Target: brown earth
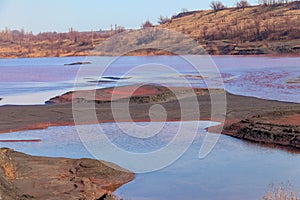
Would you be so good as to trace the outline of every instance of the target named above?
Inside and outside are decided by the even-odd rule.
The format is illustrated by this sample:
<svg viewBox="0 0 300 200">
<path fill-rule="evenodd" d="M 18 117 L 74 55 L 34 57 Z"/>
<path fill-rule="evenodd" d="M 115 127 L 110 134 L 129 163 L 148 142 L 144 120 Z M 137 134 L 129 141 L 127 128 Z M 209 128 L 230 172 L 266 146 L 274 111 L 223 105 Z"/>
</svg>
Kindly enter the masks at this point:
<svg viewBox="0 0 300 200">
<path fill-rule="evenodd" d="M 295 147 L 300 149 L 300 110 L 289 111 L 282 110 L 278 111 L 275 111 L 251 117 L 232 124 L 225 127 L 224 133 L 235 137 L 243 139 L 262 143 L 271 144 L 279 144 L 279 145 Z"/>
<path fill-rule="evenodd" d="M 159 86 L 151 85 L 132 85 L 130 86 L 122 86 L 114 88 L 107 88 L 99 90 L 85 90 L 68 92 L 62 95 L 52 98 L 45 103 L 48 104 L 57 104 L 74 102 L 79 103 L 95 102 L 99 104 L 102 103 L 120 100 L 125 100 L 129 98 L 131 103 L 145 103 L 164 102 L 193 95 L 208 95 L 210 90 L 206 89 L 177 87 L 168 88 Z M 212 91 L 215 93 L 219 92 L 221 93 L 224 91 L 216 89 Z"/>
<path fill-rule="evenodd" d="M 122 185 L 133 180 L 134 178 L 134 174 L 111 163 L 89 159 L 78 159 L 56 158 L 39 157 L 27 155 L 22 153 L 16 152 L 10 149 L 2 148 L 0 151 L 0 198 L 6 200 L 20 200 L 35 199 L 40 200 L 45 199 L 49 200 L 66 199 L 70 200 L 75 199 L 87 200 L 106 199 L 115 190 Z"/>
<path fill-rule="evenodd" d="M 0 132 L 10 132 L 22 130 L 46 128 L 50 126 L 56 126 L 75 125 L 73 113 L 81 113 L 80 118 L 75 122 L 78 124 L 85 124 L 109 122 L 115 121 L 111 108 L 112 103 L 108 100 L 114 92 L 120 98 L 116 98 L 113 102 L 118 102 L 117 106 L 118 112 L 122 114 L 128 106 L 131 118 L 129 120 L 127 115 L 122 115 L 118 117 L 117 121 L 150 121 L 149 111 L 152 106 L 158 104 L 164 107 L 166 111 L 168 121 L 192 120 L 212 120 L 222 122 L 225 116 L 224 130 L 220 130 L 221 126 L 209 128 L 208 130 L 222 132 L 237 137 L 253 141 L 265 143 L 272 143 L 300 148 L 295 142 L 289 143 L 283 140 L 275 140 L 270 137 L 259 137 L 262 139 L 257 140 L 258 134 L 267 127 L 273 132 L 273 127 L 284 126 L 284 129 L 280 128 L 275 132 L 283 137 L 287 134 L 297 136 L 299 125 L 300 104 L 275 101 L 235 95 L 219 90 L 210 90 L 211 94 L 217 99 L 215 102 L 215 109 L 223 105 L 223 98 L 226 93 L 227 109 L 226 113 L 222 114 L 211 116 L 211 97 L 206 89 L 197 89 L 189 90 L 181 88 L 172 88 L 181 100 L 175 99 L 175 94 L 160 86 L 148 85 L 142 87 L 135 92 L 133 97 L 127 98 L 133 86 L 120 87 L 115 90 L 113 88 L 96 90 L 97 98 L 95 102 L 91 98 L 91 91 L 75 93 L 71 92 L 56 98 L 49 105 L 25 106 L 4 106 L 0 107 Z M 153 121 L 157 121 L 164 120 L 163 116 L 158 114 L 151 116 Z M 181 114 L 180 103 L 187 105 L 185 112 Z M 75 98 L 73 104 L 74 108 L 72 110 L 71 94 L 74 94 Z M 244 138 L 244 128 L 247 127 L 248 135 Z M 91 113 L 96 113 L 97 119 L 92 118 Z M 196 102 L 194 97 L 188 95 L 196 94 Z M 197 105 L 198 110 L 194 108 L 195 103 L 200 105 Z M 252 126 L 253 119 L 256 126 Z M 262 130 L 257 133 L 257 129 Z M 261 126 L 262 122 L 265 125 Z"/>
<path fill-rule="evenodd" d="M 300 126 L 299 122 L 300 112 L 300 104 L 267 100 L 230 94 L 222 90 L 217 90 L 177 88 L 166 88 L 155 85 L 147 85 L 143 86 L 137 85 L 137 89 L 130 98 L 134 86 L 125 86 L 116 88 L 100 89 L 96 91 L 96 101 L 91 98 L 94 91 L 70 92 L 51 100 L 51 104 L 34 106 L 0 106 L 0 132 L 11 132 L 20 130 L 39 129 L 55 126 L 75 125 L 73 113 L 81 113 L 81 117 L 76 119 L 77 124 L 85 124 L 109 122 L 116 121 L 111 109 L 112 104 L 117 102 L 118 113 L 123 113 L 128 106 L 130 115 L 133 121 L 150 121 L 149 111 L 154 104 L 163 106 L 167 114 L 167 121 L 194 120 L 212 120 L 222 122 L 225 117 L 224 128 L 220 126 L 208 128 L 208 131 L 218 131 L 239 138 L 262 143 L 289 146 L 300 150 Z M 35 157 L 16 152 L 9 149 L 0 149 L 0 194 L 2 198 L 7 200 L 18 199 L 79 199 L 108 199 L 110 193 L 120 186 L 132 180 L 135 176 L 127 171 L 114 170 L 106 166 L 103 161 L 84 159 L 75 160 L 63 158 L 55 158 Z M 211 116 L 211 103 L 212 95 L 215 99 L 215 108 L 222 107 L 224 94 L 227 102 L 227 113 Z M 156 114 L 151 116 L 151 120 L 156 121 L 164 120 L 163 116 Z M 131 121 L 126 115 L 120 116 L 117 121 Z M 184 114 L 181 111 L 181 105 L 186 105 Z M 96 113 L 97 119 L 93 119 L 90 113 Z M 113 101 L 108 100 L 114 95 Z"/>
</svg>

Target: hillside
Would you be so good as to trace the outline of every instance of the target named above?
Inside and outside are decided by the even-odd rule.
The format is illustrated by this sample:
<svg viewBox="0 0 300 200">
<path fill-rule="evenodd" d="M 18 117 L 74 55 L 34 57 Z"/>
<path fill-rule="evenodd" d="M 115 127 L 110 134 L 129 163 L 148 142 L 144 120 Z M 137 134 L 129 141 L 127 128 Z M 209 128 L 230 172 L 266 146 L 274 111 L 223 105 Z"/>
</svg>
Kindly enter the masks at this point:
<svg viewBox="0 0 300 200">
<path fill-rule="evenodd" d="M 215 12 L 211 10 L 189 12 L 180 14 L 172 18 L 170 22 L 162 25 L 160 27 L 178 31 L 188 35 L 196 40 L 211 54 L 255 54 L 278 53 L 300 53 L 300 2 L 293 2 L 288 4 L 263 6 L 263 5 L 247 7 L 243 9 L 231 8 L 222 10 Z"/>
<path fill-rule="evenodd" d="M 163 24 L 155 26 L 154 31 L 132 30 L 126 30 L 120 26 L 108 31 L 101 31 L 79 32 L 72 29 L 66 33 L 41 33 L 36 35 L 22 31 L 11 31 L 7 29 L 0 32 L 0 58 L 31 57 L 51 57 L 74 56 L 99 55 L 117 55 L 125 53 L 128 55 L 162 55 L 175 53 L 196 54 L 202 52 L 199 47 L 185 48 L 184 51 L 176 51 L 189 43 L 186 38 L 191 38 L 199 44 L 210 54 L 235 54 L 239 55 L 250 54 L 285 54 L 287 53 L 300 54 L 300 1 L 285 4 L 251 6 L 244 8 L 228 8 L 215 12 L 212 10 L 196 11 L 180 13 L 174 16 Z M 155 50 L 158 46 L 170 46 L 173 48 Z M 166 33 L 167 30 L 172 30 L 177 32 L 170 33 Z M 179 33 L 183 33 L 185 36 L 179 36 Z M 127 50 L 136 49 L 128 53 Z M 113 35 L 114 37 L 107 42 Z"/>
<path fill-rule="evenodd" d="M 84 56 L 89 55 L 89 53 L 93 48 L 101 43 L 105 40 L 113 35 L 118 33 L 118 31 L 103 31 L 79 32 L 71 29 L 69 32 L 65 33 L 48 32 L 35 35 L 30 32 L 25 34 L 23 30 L 19 31 L 15 30 L 13 31 L 7 30 L 3 30 L 0 34 L 0 58 L 7 58 L 30 57 L 55 57 L 78 56 Z"/>
</svg>

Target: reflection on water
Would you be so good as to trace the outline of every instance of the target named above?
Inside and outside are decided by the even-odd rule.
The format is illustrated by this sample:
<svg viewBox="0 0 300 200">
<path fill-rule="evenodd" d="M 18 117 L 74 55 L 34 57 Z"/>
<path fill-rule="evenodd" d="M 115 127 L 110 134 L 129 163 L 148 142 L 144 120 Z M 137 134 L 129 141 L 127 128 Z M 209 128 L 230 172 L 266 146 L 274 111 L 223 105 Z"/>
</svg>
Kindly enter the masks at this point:
<svg viewBox="0 0 300 200">
<path fill-rule="evenodd" d="M 199 150 L 203 141 L 205 134 L 213 134 L 205 132 L 204 127 L 208 126 L 208 122 L 203 122 L 193 143 L 185 154 L 173 164 L 161 170 L 145 174 L 138 174 L 135 180 L 119 189 L 116 194 L 127 199 L 137 200 L 144 199 L 208 199 L 221 200 L 258 199 L 265 194 L 270 183 L 285 182 L 289 181 L 299 195 L 300 181 L 300 154 L 266 147 L 246 142 L 222 135 L 212 152 L 203 160 L 198 159 Z M 18 59 L 0 59 L 0 98 L 5 98 L 0 101 L 0 105 L 9 104 L 40 104 L 52 97 L 74 89 L 73 85 L 79 66 L 64 66 L 64 64 L 81 61 L 91 61 L 92 65 L 80 66 L 84 68 L 85 76 L 78 80 L 78 85 L 80 89 L 94 88 L 95 83 L 99 89 L 116 85 L 124 85 L 144 82 L 161 83 L 167 83 L 176 86 L 182 86 L 186 79 L 195 87 L 206 87 L 206 81 L 213 83 L 216 88 L 220 86 L 215 74 L 210 73 L 209 67 L 199 67 L 205 65 L 198 56 L 188 56 L 197 64 L 193 67 L 180 57 L 160 56 L 152 57 L 123 57 L 115 61 L 107 70 L 105 64 L 112 58 L 106 57 L 86 57 Z M 211 56 L 219 69 L 227 90 L 233 93 L 269 99 L 296 102 L 300 103 L 300 85 L 297 79 L 300 75 L 300 57 L 231 56 Z M 34 155 L 77 158 L 86 157 L 91 158 L 93 157 L 83 145 L 74 127 L 53 127 L 48 129 L 4 134 L 0 134 L 0 140 L 22 140 L 41 139 L 41 142 L 0 143 L 1 147 L 8 147 L 16 150 Z M 128 137 L 124 137 L 114 123 L 101 124 L 111 141 L 122 148 L 132 152 L 143 152 L 152 151 L 165 145 L 174 135 L 178 126 L 178 122 L 168 122 L 161 133 L 150 140 L 139 141 Z M 131 74 L 129 79 L 119 79 L 136 66 L 148 64 L 148 70 L 141 71 Z M 170 66 L 179 73 L 166 73 L 156 70 L 157 64 Z M 97 125 L 91 125 L 87 128 L 91 145 L 95 144 L 92 136 L 97 129 Z M 115 161 L 106 156 L 106 161 Z M 100 78 L 99 71 L 104 71 Z"/>
<path fill-rule="evenodd" d="M 216 78 L 216 74 L 211 74 L 211 69 L 214 62 L 220 71 L 225 83 L 225 88 L 232 93 L 263 98 L 294 102 L 300 102 L 300 85 L 298 81 L 290 81 L 295 80 L 300 76 L 300 57 L 278 57 L 256 56 L 211 56 L 213 62 L 209 61 L 210 59 L 199 56 L 187 56 L 183 58 L 179 56 L 166 56 L 136 57 L 122 57 L 115 60 L 107 67 L 107 63 L 115 58 L 108 57 L 84 57 L 50 58 L 12 59 L 0 59 L 0 98 L 4 98 L 0 105 L 7 104 L 43 104 L 44 100 L 74 89 L 74 81 L 79 69 L 84 69 L 84 76 L 78 80 L 79 85 L 79 89 L 89 89 L 94 88 L 96 82 L 97 88 L 113 87 L 116 83 L 119 85 L 125 85 L 139 83 L 143 82 L 160 83 L 176 86 L 183 86 L 186 78 L 193 87 L 206 87 L 207 83 L 212 83 L 216 88 L 221 86 Z M 92 63 L 91 65 L 73 66 L 64 66 L 65 63 L 79 62 L 88 61 Z M 130 79 L 119 79 L 124 75 L 128 78 L 128 71 L 147 65 L 143 70 L 135 71 L 130 75 Z M 33 98 L 27 101 L 19 96 L 34 93 L 38 94 Z M 177 72 L 157 70 L 159 66 L 168 66 Z M 186 59 L 192 61 L 194 65 L 193 67 Z M 105 78 L 113 76 L 113 81 Z"/>
<path fill-rule="evenodd" d="M 212 152 L 204 159 L 200 160 L 198 157 L 200 147 L 206 134 L 212 134 L 205 131 L 204 127 L 208 126 L 209 122 L 201 122 L 201 124 L 194 142 L 181 158 L 171 165 L 161 170 L 144 174 L 137 174 L 136 179 L 132 182 L 125 185 L 115 192 L 118 196 L 133 200 L 148 199 L 156 199 L 160 200 L 169 199 L 206 199 L 223 200 L 258 199 L 266 193 L 269 184 L 289 181 L 299 194 L 298 188 L 300 188 L 300 154 L 290 152 L 278 149 L 265 147 L 255 144 L 242 141 L 228 136 L 222 135 Z M 4 134 L 0 134 L 0 140 L 11 139 L 40 139 L 43 141 L 36 143 L 0 143 L 2 147 L 6 146 L 14 149 L 20 151 L 34 155 L 77 158 L 86 157 L 92 158 L 92 156 L 82 144 L 76 131 L 75 127 L 52 127 L 48 129 Z M 135 152 L 146 152 L 159 148 L 172 138 L 178 129 L 179 122 L 167 122 L 161 133 L 147 142 L 124 136 L 114 123 L 101 124 L 101 126 L 106 133 L 109 139 L 122 148 Z M 93 133 L 85 133 L 90 136 L 90 143 L 92 146 L 94 138 L 92 136 L 97 130 L 97 125 L 87 125 L 88 129 Z M 146 123 L 137 123 L 137 124 L 145 127 Z M 99 150 L 106 151 L 100 147 Z"/>
</svg>

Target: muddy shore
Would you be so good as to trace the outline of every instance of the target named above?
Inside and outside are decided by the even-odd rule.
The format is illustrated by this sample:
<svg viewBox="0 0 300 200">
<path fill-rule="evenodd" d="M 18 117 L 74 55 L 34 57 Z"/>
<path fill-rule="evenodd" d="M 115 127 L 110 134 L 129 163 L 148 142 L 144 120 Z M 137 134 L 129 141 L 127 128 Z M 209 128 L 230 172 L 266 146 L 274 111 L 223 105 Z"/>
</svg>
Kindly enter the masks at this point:
<svg viewBox="0 0 300 200">
<path fill-rule="evenodd" d="M 251 117 L 229 125 L 224 128 L 224 133 L 231 136 L 242 139 L 261 143 L 274 144 L 278 144 L 284 146 L 294 147 L 300 150 L 300 110 L 290 111 L 282 110 L 280 111 L 275 111 Z"/>
<path fill-rule="evenodd" d="M 91 94 L 95 91 L 87 91 L 76 93 L 70 92 L 61 96 L 55 97 L 49 101 L 47 105 L 25 106 L 4 106 L 0 107 L 0 133 L 46 128 L 50 126 L 57 126 L 74 125 L 74 119 L 72 107 L 72 96 L 77 108 L 80 108 L 80 112 L 85 113 L 95 112 L 97 117 L 96 120 L 88 115 L 82 115 L 81 119 L 76 123 L 83 124 L 87 124 L 109 122 L 115 121 L 111 108 L 111 99 L 113 94 L 114 101 L 123 101 L 127 99 L 129 103 L 129 108 L 130 115 L 133 121 L 150 121 L 149 112 L 151 106 L 158 104 L 164 107 L 166 111 L 168 121 L 192 120 L 208 120 L 221 121 L 225 117 L 223 133 L 239 138 L 257 142 L 275 144 L 300 148 L 299 128 L 300 124 L 299 116 L 300 110 L 300 104 L 275 101 L 242 96 L 231 94 L 227 92 L 218 90 L 209 90 L 216 97 L 226 94 L 227 106 L 226 117 L 221 112 L 220 116 L 215 116 L 211 119 L 211 97 L 207 89 L 193 89 L 193 91 L 189 91 L 183 88 L 172 88 L 173 92 L 160 86 L 150 85 L 141 87 L 132 94 L 129 94 L 133 86 L 121 87 L 116 89 L 112 88 L 107 89 L 97 90 L 95 99 L 93 101 Z M 194 97 L 188 96 L 192 93 L 196 96 L 199 110 L 197 112 L 192 106 L 182 115 L 180 107 L 180 103 L 177 98 L 180 93 L 180 101 L 190 105 L 195 104 Z M 151 120 L 158 121 L 162 120 L 160 115 L 154 115 Z M 117 119 L 119 121 L 132 121 L 125 116 Z M 221 101 L 215 101 L 216 107 L 223 105 Z M 122 113 L 122 102 L 118 111 Z M 217 127 L 213 127 L 208 130 L 214 131 Z M 124 108 L 128 107 L 125 103 Z"/>
<path fill-rule="evenodd" d="M 183 88 L 166 88 L 155 85 L 139 86 L 137 85 L 91 91 L 69 92 L 63 95 L 51 98 L 45 105 L 21 106 L 0 106 L 0 133 L 13 132 L 23 130 L 43 129 L 52 126 L 59 126 L 74 125 L 74 113 L 81 112 L 80 119 L 76 119 L 77 124 L 88 124 L 110 122 L 116 121 L 111 107 L 115 102 L 119 113 L 124 113 L 129 106 L 129 114 L 133 121 L 160 121 L 165 119 L 163 115 L 148 115 L 153 105 L 159 105 L 165 108 L 167 121 L 194 120 L 210 120 L 223 122 L 222 126 L 210 127 L 207 131 L 220 132 L 238 138 L 260 143 L 292 147 L 300 151 L 300 104 L 274 101 L 236 95 L 220 90 L 211 90 L 196 88 L 191 89 Z M 8 200 L 45 199 L 91 199 L 115 199 L 109 194 L 120 186 L 134 179 L 134 174 L 128 171 L 108 167 L 104 161 L 97 161 L 89 159 L 77 159 L 34 157 L 8 149 L 0 149 L 0 197 Z M 215 100 L 214 104 L 215 108 L 224 106 L 223 96 L 226 100 L 226 113 L 212 116 L 211 105 L 212 95 Z M 132 121 L 126 115 L 120 116 L 117 121 Z M 188 105 L 182 114 L 181 105 Z M 97 119 L 92 118 L 91 113 L 96 113 Z M 21 142 L 19 141 L 0 141 L 4 142 Z M 39 141 L 27 141 L 31 142 L 41 142 Z"/>
<path fill-rule="evenodd" d="M 49 200 L 64 199 L 80 199 L 84 200 L 105 199 L 113 199 L 112 192 L 122 185 L 133 180 L 134 178 L 134 174 L 111 163 L 89 159 L 46 158 L 46 157 L 31 156 L 11 150 L 11 149 L 2 148 L 0 151 L 0 199 L 9 200 L 45 199 Z"/>
</svg>

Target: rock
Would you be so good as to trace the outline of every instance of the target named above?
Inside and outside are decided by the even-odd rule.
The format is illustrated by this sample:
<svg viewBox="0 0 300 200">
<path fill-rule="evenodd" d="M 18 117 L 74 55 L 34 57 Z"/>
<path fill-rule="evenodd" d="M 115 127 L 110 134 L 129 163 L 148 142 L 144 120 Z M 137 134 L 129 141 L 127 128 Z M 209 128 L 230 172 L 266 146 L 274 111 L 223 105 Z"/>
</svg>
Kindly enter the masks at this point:
<svg viewBox="0 0 300 200">
<path fill-rule="evenodd" d="M 78 159 L 56 158 L 52 158 L 32 156 L 17 152 L 11 149 L 1 148 L 0 153 L 0 199 L 11 200 L 40 199 L 54 200 L 55 199 L 80 199 L 85 200 L 104 199 L 110 196 L 111 192 L 115 191 L 120 186 L 134 179 L 134 174 L 111 163 L 89 159 Z M 114 166 L 112 168 L 108 166 Z"/>
<path fill-rule="evenodd" d="M 82 65 L 91 64 L 91 62 L 73 62 L 75 63 L 63 64 L 66 66 L 78 65 Z"/>
<path fill-rule="evenodd" d="M 132 78 L 130 77 L 120 77 L 108 76 L 104 76 L 106 77 L 101 77 L 105 79 L 116 80 L 124 80 Z"/>
</svg>

